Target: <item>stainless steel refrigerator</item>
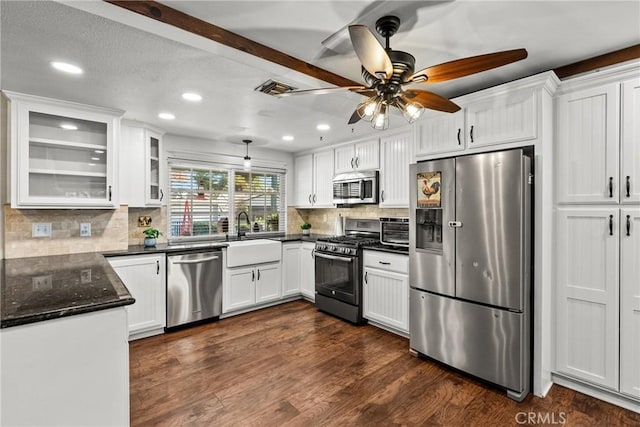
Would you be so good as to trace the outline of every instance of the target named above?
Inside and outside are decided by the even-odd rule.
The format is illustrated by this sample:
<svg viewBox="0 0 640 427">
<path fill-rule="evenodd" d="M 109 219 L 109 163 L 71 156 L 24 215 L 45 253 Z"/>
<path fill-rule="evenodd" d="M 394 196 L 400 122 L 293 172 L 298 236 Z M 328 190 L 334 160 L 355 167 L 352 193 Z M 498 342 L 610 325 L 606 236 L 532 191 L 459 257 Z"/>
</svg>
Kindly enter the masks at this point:
<svg viewBox="0 0 640 427">
<path fill-rule="evenodd" d="M 531 268 L 530 252 L 532 178 L 530 160 L 521 148 L 423 162 L 411 165 L 410 235 L 410 346 L 412 350 L 505 388 L 512 399 L 520 401 L 529 393 L 531 374 Z"/>
</svg>

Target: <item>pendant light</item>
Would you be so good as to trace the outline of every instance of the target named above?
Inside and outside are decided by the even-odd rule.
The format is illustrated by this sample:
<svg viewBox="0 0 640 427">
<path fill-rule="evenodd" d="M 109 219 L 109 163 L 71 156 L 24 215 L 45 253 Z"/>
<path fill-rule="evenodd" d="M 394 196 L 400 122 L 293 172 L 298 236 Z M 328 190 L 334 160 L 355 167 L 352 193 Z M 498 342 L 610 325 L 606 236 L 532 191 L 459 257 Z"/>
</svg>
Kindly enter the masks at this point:
<svg viewBox="0 0 640 427">
<path fill-rule="evenodd" d="M 246 154 L 244 158 L 243 166 L 243 170 L 247 172 L 251 170 L 251 158 L 248 151 L 249 144 L 253 141 L 249 139 L 244 139 L 242 142 L 246 144 Z"/>
</svg>

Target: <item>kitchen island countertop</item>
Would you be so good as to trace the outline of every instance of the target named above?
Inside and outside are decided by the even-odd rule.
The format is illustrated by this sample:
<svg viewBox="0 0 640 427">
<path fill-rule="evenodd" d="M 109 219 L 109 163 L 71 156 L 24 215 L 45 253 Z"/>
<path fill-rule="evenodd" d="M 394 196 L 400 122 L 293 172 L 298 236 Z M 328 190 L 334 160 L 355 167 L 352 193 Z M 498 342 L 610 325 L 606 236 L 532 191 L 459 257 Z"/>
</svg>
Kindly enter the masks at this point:
<svg viewBox="0 0 640 427">
<path fill-rule="evenodd" d="M 101 253 L 81 253 L 75 254 L 0 260 L 0 328 L 5 328 L 133 304 L 135 300 Z"/>
</svg>

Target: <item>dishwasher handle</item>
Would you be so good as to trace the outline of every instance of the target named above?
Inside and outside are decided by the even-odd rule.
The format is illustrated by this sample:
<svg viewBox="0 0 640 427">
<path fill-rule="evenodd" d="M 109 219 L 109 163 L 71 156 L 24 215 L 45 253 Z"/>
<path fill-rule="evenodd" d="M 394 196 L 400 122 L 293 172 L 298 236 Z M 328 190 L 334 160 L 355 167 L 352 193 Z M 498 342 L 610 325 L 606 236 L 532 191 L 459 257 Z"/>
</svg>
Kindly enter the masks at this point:
<svg viewBox="0 0 640 427">
<path fill-rule="evenodd" d="M 206 262 L 216 260 L 220 258 L 219 256 L 215 256 L 211 257 L 203 258 L 191 260 L 172 260 L 170 261 L 174 264 L 194 264 Z"/>
</svg>

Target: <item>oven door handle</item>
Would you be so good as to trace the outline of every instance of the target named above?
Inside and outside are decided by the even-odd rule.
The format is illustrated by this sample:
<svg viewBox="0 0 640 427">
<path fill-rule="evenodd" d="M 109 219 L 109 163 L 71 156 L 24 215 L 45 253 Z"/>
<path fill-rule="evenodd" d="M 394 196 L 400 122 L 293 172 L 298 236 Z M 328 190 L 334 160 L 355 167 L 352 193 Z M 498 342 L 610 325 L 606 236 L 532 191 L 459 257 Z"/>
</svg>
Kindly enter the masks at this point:
<svg viewBox="0 0 640 427">
<path fill-rule="evenodd" d="M 315 257 L 318 257 L 332 260 L 336 260 L 344 262 L 352 262 L 351 258 L 336 256 L 315 252 Z"/>
</svg>

